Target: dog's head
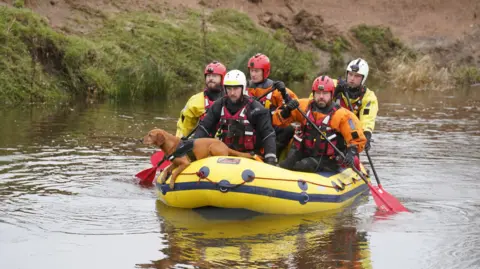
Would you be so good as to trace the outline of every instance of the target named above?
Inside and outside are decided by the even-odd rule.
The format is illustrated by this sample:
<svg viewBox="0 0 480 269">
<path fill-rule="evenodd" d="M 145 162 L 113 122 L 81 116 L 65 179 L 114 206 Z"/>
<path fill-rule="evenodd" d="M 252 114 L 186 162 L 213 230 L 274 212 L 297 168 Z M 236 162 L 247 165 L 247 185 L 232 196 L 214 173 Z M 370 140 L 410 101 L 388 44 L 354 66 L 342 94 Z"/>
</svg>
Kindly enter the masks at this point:
<svg viewBox="0 0 480 269">
<path fill-rule="evenodd" d="M 150 131 L 149 131 L 147 135 L 143 137 L 143 144 L 150 145 L 155 145 L 159 147 L 161 147 L 165 141 L 165 131 L 161 129 L 154 129 Z"/>
</svg>

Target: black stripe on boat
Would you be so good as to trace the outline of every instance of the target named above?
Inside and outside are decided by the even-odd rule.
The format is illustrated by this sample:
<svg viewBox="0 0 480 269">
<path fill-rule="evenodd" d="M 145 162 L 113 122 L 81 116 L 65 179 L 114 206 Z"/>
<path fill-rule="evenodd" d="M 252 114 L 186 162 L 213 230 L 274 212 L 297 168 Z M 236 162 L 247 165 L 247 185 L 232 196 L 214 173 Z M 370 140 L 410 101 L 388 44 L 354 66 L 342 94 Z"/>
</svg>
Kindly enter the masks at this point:
<svg viewBox="0 0 480 269">
<path fill-rule="evenodd" d="M 272 189 L 262 187 L 248 186 L 243 185 L 227 190 L 230 192 L 242 193 L 266 196 L 289 200 L 299 201 L 303 199 L 305 195 L 300 192 L 299 193 Z M 156 185 L 157 189 L 167 196 L 169 191 L 170 192 L 196 190 L 215 190 L 220 191 L 218 185 L 207 182 L 196 182 L 176 183 L 174 190 L 170 190 L 169 184 L 161 184 L 157 182 Z M 367 190 L 368 186 L 364 184 L 350 191 L 340 195 L 316 194 L 308 194 L 309 202 L 320 202 L 341 203 Z"/>
</svg>

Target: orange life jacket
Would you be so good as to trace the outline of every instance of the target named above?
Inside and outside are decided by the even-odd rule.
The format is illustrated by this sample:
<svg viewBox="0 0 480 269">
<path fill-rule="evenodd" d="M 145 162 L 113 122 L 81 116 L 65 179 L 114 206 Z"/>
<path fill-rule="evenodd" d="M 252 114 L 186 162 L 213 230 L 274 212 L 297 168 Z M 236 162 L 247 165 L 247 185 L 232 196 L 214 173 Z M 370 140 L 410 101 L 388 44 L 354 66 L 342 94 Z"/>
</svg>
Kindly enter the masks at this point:
<svg viewBox="0 0 480 269">
<path fill-rule="evenodd" d="M 294 136 L 294 143 L 298 150 L 302 150 L 307 155 L 312 157 L 323 156 L 335 157 L 336 153 L 334 149 L 314 127 L 308 123 L 304 125 L 302 132 L 296 132 Z M 330 127 L 330 123 L 334 113 L 341 107 L 335 104 L 329 113 L 323 117 L 315 118 L 315 114 L 320 114 L 312 111 L 312 105 L 310 104 L 306 114 L 311 121 L 321 130 L 330 142 L 337 147 L 337 144 L 343 143 L 343 137 Z"/>
</svg>

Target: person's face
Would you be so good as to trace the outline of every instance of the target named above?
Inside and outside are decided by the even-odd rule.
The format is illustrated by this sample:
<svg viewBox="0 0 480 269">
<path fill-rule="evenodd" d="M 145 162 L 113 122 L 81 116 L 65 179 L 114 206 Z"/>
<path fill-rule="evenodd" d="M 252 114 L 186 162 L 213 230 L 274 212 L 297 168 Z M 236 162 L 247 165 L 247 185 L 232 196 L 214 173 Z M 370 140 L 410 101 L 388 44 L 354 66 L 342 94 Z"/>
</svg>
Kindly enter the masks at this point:
<svg viewBox="0 0 480 269">
<path fill-rule="evenodd" d="M 347 82 L 349 86 L 349 87 L 354 88 L 359 87 L 361 84 L 362 78 L 363 80 L 363 75 L 360 74 L 355 72 L 350 71 L 347 75 Z"/>
<path fill-rule="evenodd" d="M 242 95 L 243 87 L 241 86 L 225 86 L 227 97 L 234 103 L 238 102 L 241 99 Z"/>
<path fill-rule="evenodd" d="M 249 68 L 250 76 L 251 79 L 253 83 L 259 83 L 263 81 L 263 69 L 257 68 Z"/>
<path fill-rule="evenodd" d="M 315 91 L 314 94 L 314 100 L 318 107 L 323 108 L 327 106 L 330 102 L 332 98 L 332 96 L 331 92 L 319 91 Z"/>
<path fill-rule="evenodd" d="M 217 74 L 207 74 L 205 78 L 205 81 L 207 88 L 212 89 L 219 89 L 221 85 L 221 81 L 222 79 L 221 75 Z"/>
</svg>

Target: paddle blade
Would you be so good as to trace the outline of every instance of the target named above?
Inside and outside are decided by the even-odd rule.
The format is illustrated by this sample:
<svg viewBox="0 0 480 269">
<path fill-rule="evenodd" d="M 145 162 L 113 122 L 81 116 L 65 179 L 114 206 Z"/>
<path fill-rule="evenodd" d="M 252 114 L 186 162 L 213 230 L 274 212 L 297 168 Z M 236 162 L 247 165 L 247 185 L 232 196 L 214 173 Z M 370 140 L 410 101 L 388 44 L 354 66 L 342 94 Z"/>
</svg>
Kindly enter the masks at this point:
<svg viewBox="0 0 480 269">
<path fill-rule="evenodd" d="M 146 169 L 136 174 L 136 177 L 140 179 L 139 184 L 144 185 L 152 185 L 154 179 L 156 174 L 157 167 L 154 166 L 154 167 Z"/>
<path fill-rule="evenodd" d="M 164 152 L 160 150 L 158 151 L 151 156 L 150 160 L 152 165 L 155 166 L 164 158 Z"/>
<path fill-rule="evenodd" d="M 153 167 L 143 170 L 140 172 L 136 174 L 136 177 L 140 179 L 139 184 L 144 185 L 152 185 L 155 178 L 156 172 L 158 170 L 162 171 L 163 170 L 168 166 L 172 163 L 171 162 L 167 160 L 160 164 L 162 165 L 157 167 L 156 165 Z"/>
<path fill-rule="evenodd" d="M 375 202 L 379 209 L 385 213 L 392 213 L 405 212 L 409 212 L 395 197 L 387 192 L 380 186 L 374 186 L 369 183 L 368 184 Z"/>
</svg>

